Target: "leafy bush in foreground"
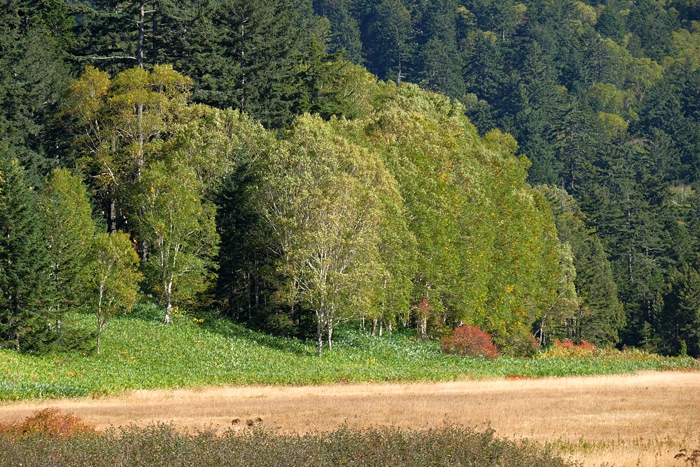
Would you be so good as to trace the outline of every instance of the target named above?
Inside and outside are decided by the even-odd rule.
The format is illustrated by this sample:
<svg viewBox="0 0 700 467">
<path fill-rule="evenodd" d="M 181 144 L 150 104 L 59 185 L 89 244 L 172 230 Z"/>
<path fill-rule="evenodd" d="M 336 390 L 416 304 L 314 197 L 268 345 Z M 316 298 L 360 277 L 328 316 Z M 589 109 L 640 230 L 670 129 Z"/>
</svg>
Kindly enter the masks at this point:
<svg viewBox="0 0 700 467">
<path fill-rule="evenodd" d="M 7 436 L 0 444 L 0 465 L 30 465 L 36 467 L 125 466 L 194 466 L 203 467 L 228 465 L 251 466 L 373 466 L 381 465 L 420 466 L 525 466 L 556 467 L 568 465 L 560 458 L 531 444 L 520 444 L 496 438 L 493 430 L 478 432 L 465 428 L 447 425 L 440 429 L 416 430 L 403 430 L 391 427 L 360 429 L 341 428 L 331 432 L 315 432 L 303 435 L 295 434 L 280 434 L 264 429 L 247 430 L 242 432 L 229 431 L 219 437 L 211 431 L 198 431 L 194 433 L 180 433 L 171 424 L 158 424 L 141 428 L 133 426 L 109 430 L 101 435 L 79 433 L 74 437 L 57 437 L 53 432 L 38 432 L 30 436 Z"/>
</svg>

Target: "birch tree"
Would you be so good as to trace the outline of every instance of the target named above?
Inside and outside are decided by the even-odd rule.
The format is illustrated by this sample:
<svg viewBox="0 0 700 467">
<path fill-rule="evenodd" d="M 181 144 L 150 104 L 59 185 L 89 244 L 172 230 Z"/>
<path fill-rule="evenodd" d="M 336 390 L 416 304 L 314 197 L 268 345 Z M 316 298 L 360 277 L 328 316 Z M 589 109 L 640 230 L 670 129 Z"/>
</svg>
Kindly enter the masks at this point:
<svg viewBox="0 0 700 467">
<path fill-rule="evenodd" d="M 174 71 L 171 66 L 157 65 L 151 71 L 135 68 L 120 73 L 113 79 L 106 73 L 87 66 L 81 77 L 69 87 L 65 105 L 60 114 L 69 132 L 74 134 L 73 144 L 76 165 L 90 176 L 94 190 L 107 212 L 110 232 L 116 232 L 118 217 L 129 218 L 128 222 L 138 223 L 137 213 L 130 211 L 128 199 L 131 186 L 138 181 L 142 172 L 152 161 L 162 159 L 161 144 L 177 130 L 186 118 L 187 100 L 192 83 L 190 79 Z"/>
<path fill-rule="evenodd" d="M 278 258 L 277 270 L 285 283 L 278 289 L 278 300 L 297 303 L 314 311 L 317 329 L 318 356 L 322 355 L 324 336 L 331 350 L 333 331 L 338 324 L 359 314 L 360 310 L 369 306 L 376 282 L 381 274 L 379 259 L 381 205 L 378 195 L 383 177 L 388 177 L 377 157 L 332 134 L 330 126 L 319 118 L 306 116 L 297 120 L 291 137 L 270 153 L 262 168 L 265 174 L 256 193 L 263 220 L 271 233 L 269 246 Z"/>
<path fill-rule="evenodd" d="M 139 229 L 140 238 L 147 240 L 151 248 L 151 253 L 144 265 L 146 276 L 154 290 L 159 293 L 165 305 L 164 324 L 169 324 L 174 299 L 188 299 L 204 290 L 213 276 L 216 265 L 214 261 L 219 245 L 219 236 L 216 230 L 214 205 L 202 197 L 196 173 L 193 168 L 165 162 L 156 162 L 143 172 L 138 195 L 139 210 L 142 214 Z"/>
<path fill-rule="evenodd" d="M 119 313 L 131 311 L 136 300 L 139 283 L 143 275 L 138 271 L 139 257 L 134 249 L 128 234 L 121 232 L 111 234 L 103 233 L 96 235 L 92 242 L 92 259 L 86 269 L 85 280 L 89 287 L 89 301 L 97 319 L 97 354 L 100 353 L 101 336 L 106 324 L 111 318 Z"/>
</svg>

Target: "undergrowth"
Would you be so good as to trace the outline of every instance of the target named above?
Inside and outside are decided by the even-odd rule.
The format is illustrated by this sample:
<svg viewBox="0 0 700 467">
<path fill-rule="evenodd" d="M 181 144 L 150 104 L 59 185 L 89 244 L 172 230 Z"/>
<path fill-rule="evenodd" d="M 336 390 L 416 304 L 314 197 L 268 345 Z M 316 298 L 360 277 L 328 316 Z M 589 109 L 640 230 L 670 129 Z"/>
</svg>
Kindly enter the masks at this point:
<svg viewBox="0 0 700 467">
<path fill-rule="evenodd" d="M 568 465 L 560 458 L 532 443 L 517 443 L 497 438 L 492 430 L 479 432 L 466 428 L 447 425 L 439 429 L 407 430 L 390 427 L 362 429 L 352 429 L 345 426 L 330 432 L 315 432 L 303 435 L 295 434 L 281 434 L 263 428 L 236 432 L 230 430 L 222 435 L 216 435 L 213 431 L 179 432 L 171 424 L 155 424 L 142 428 L 134 426 L 110 429 L 101 434 L 87 431 L 77 431 L 71 436 L 48 429 L 27 434 L 0 428 L 0 465 L 30 465 L 35 467 L 128 466 L 193 466 L 202 467 L 228 465 L 253 466 L 376 466 L 384 465 L 411 466 L 522 466 L 563 467 Z M 43 420 L 50 426 L 52 417 L 60 425 L 66 417 L 74 421 L 74 416 L 50 412 L 49 420 Z M 36 415 L 46 419 L 47 411 Z"/>
<path fill-rule="evenodd" d="M 333 350 L 324 352 L 322 359 L 316 356 L 315 343 L 257 333 L 225 320 L 212 320 L 190 315 L 175 315 L 171 326 L 162 326 L 159 310 L 142 304 L 133 314 L 113 319 L 103 333 L 102 354 L 80 353 L 29 355 L 0 349 L 0 400 L 93 396 L 118 393 L 132 389 L 176 388 L 227 385 L 297 385 L 332 384 L 338 382 L 445 381 L 518 375 L 534 377 L 628 373 L 643 370 L 659 370 L 700 367 L 700 363 L 688 357 L 669 358 L 637 351 L 622 352 L 598 349 L 586 357 L 555 353 L 571 350 L 559 348 L 552 349 L 532 359 L 500 358 L 494 360 L 443 354 L 437 341 L 418 342 L 414 335 L 398 333 L 376 337 L 360 330 L 348 328 L 336 332 Z M 86 327 L 94 326 L 92 315 L 78 315 L 74 318 Z"/>
</svg>

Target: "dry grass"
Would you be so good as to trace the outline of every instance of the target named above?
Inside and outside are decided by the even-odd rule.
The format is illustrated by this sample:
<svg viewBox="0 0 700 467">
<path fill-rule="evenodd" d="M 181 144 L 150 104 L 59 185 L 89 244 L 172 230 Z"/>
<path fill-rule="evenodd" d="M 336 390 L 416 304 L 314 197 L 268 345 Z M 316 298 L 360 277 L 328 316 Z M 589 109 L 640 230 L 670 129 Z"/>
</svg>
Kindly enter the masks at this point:
<svg viewBox="0 0 700 467">
<path fill-rule="evenodd" d="M 490 425 L 502 437 L 521 438 L 554 443 L 563 453 L 585 461 L 585 465 L 599 465 L 604 462 L 614 465 L 668 466 L 685 464 L 672 458 L 682 448 L 700 448 L 700 372 L 666 372 L 624 376 L 500 380 L 442 383 L 341 385 L 305 387 L 241 387 L 183 390 L 135 391 L 120 397 L 111 398 L 52 401 L 50 405 L 81 415 L 86 422 L 101 428 L 156 421 L 173 421 L 176 425 L 189 428 L 217 425 L 221 428 L 247 429 L 250 422 L 286 431 L 330 430 L 345 422 L 351 427 L 386 425 L 418 428 L 441 426 L 445 421 L 480 428 Z M 18 420 L 47 405 L 46 401 L 0 404 L 0 424 Z"/>
</svg>

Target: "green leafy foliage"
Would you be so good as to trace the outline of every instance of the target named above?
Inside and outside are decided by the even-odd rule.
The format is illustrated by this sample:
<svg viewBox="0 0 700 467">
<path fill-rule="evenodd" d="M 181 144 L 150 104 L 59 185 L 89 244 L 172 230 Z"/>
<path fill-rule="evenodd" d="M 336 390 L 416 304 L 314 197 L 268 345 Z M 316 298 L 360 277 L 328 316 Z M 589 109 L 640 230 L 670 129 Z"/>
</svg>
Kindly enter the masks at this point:
<svg viewBox="0 0 700 467">
<path fill-rule="evenodd" d="M 168 325 L 174 300 L 187 301 L 206 289 L 216 267 L 213 260 L 218 250 L 219 236 L 216 230 L 214 205 L 202 197 L 194 170 L 184 165 L 156 162 L 143 171 L 139 185 L 137 203 L 140 220 L 138 230 L 139 238 L 147 241 L 150 251 L 143 266 L 150 285 L 161 297 L 165 305 L 164 323 Z"/>
<path fill-rule="evenodd" d="M 151 71 L 134 68 L 122 72 L 112 80 L 108 74 L 87 66 L 82 76 L 70 85 L 65 104 L 60 114 L 66 125 L 75 136 L 72 143 L 75 150 L 74 161 L 78 167 L 91 176 L 92 187 L 108 215 L 109 228 L 111 232 L 116 231 L 118 225 L 130 221 L 138 226 L 138 214 L 132 210 L 131 198 L 133 185 L 137 183 L 142 171 L 153 161 L 163 159 L 161 144 L 177 129 L 180 118 L 185 119 L 187 100 L 192 83 L 190 79 L 174 71 L 171 66 L 157 66 Z"/>
<path fill-rule="evenodd" d="M 136 300 L 138 285 L 143 276 L 138 270 L 139 259 L 128 235 L 122 232 L 117 232 L 113 234 L 102 233 L 95 236 L 90 245 L 90 259 L 83 278 L 85 282 L 89 299 L 89 303 L 97 318 L 97 343 L 96 350 L 99 355 L 102 333 L 109 319 L 120 313 L 131 311 Z"/>
<path fill-rule="evenodd" d="M 375 155 L 334 136 L 331 127 L 319 118 L 303 117 L 297 120 L 287 140 L 260 162 L 261 180 L 253 195 L 255 205 L 269 235 L 267 242 L 276 255 L 276 272 L 280 281 L 276 298 L 281 304 L 298 305 L 312 310 L 316 318 L 319 357 L 322 350 L 322 337 L 327 334 L 330 348 L 335 327 L 369 305 L 374 282 L 379 281 L 382 267 L 379 261 L 380 228 L 382 215 L 382 204 L 378 193 L 392 193 L 391 178 Z"/>
<path fill-rule="evenodd" d="M 543 344 L 554 338 L 585 339 L 598 345 L 636 345 L 669 353 L 696 351 L 692 329 L 692 277 L 677 277 L 697 257 L 699 152 L 700 38 L 696 4 L 689 0 L 671 2 L 509 1 L 293 0 L 115 1 L 8 0 L 0 16 L 0 146 L 19 163 L 30 199 L 49 183 L 41 208 L 47 228 L 39 234 L 48 248 L 53 290 L 44 289 L 44 265 L 26 271 L 49 310 L 78 303 L 74 270 L 81 261 L 79 224 L 89 225 L 85 195 L 66 171 L 44 178 L 58 165 L 81 171 L 110 232 L 126 230 L 136 242 L 151 292 L 161 293 L 167 309 L 177 286 L 155 273 L 165 237 L 158 228 L 174 212 L 191 235 L 203 248 L 180 281 L 179 302 L 209 303 L 217 264 L 222 267 L 216 294 L 226 312 L 285 335 L 307 335 L 315 315 L 301 259 L 324 240 L 358 253 L 341 275 L 345 292 L 330 294 L 325 279 L 310 287 L 347 304 L 338 317 L 367 320 L 380 330 L 414 325 L 423 339 L 465 322 L 488 330 L 504 354 L 528 347 L 528 334 L 535 328 Z M 291 206 L 272 223 L 265 207 L 277 202 Z M 70 86 L 71 64 L 92 65 Z M 165 208 L 167 199 L 191 201 L 187 211 Z M 302 242 L 274 239 L 280 225 Z M 361 236 L 347 234 L 353 221 L 365 226 Z M 8 187 L 6 198 L 14 203 L 23 190 Z M 358 62 L 382 78 L 397 82 L 379 84 Z M 217 259 L 217 237 L 229 236 Z M 534 192 L 526 182 L 549 185 Z M 332 320 L 322 326 L 332 336 Z"/>
</svg>

